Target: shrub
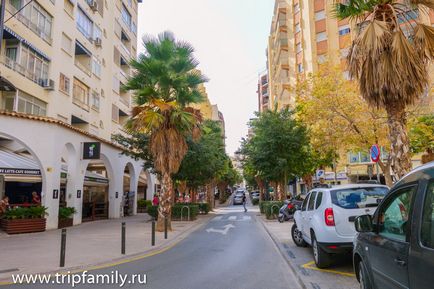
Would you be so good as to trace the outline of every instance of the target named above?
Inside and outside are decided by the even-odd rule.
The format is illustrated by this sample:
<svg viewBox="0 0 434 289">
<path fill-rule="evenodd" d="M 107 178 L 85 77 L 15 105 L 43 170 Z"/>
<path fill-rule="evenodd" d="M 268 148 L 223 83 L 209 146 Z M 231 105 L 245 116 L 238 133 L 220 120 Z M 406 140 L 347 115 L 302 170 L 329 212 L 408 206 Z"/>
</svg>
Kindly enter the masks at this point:
<svg viewBox="0 0 434 289">
<path fill-rule="evenodd" d="M 43 218 L 47 215 L 48 215 L 46 211 L 47 209 L 46 207 L 40 206 L 35 206 L 33 207 L 27 207 L 29 208 L 20 207 L 14 208 L 6 211 L 5 215 L 4 213 L 4 218 L 9 220 L 14 219 L 30 219 Z"/>
<path fill-rule="evenodd" d="M 59 210 L 59 218 L 62 219 L 68 219 L 72 217 L 72 215 L 76 213 L 76 211 L 74 207 L 60 207 Z"/>
<path fill-rule="evenodd" d="M 151 206 L 147 206 L 147 213 L 156 220 L 158 215 L 158 206 L 154 206 L 150 205 Z"/>
<path fill-rule="evenodd" d="M 259 199 L 252 199 L 252 204 L 254 205 L 258 205 L 259 203 Z"/>
<path fill-rule="evenodd" d="M 199 208 L 199 213 L 202 214 L 208 214 L 208 212 L 209 212 L 211 208 L 210 209 L 210 204 L 208 203 L 193 203 L 189 204 L 186 205 L 197 205 Z"/>
<path fill-rule="evenodd" d="M 141 199 L 137 201 L 137 204 L 138 208 L 147 208 L 148 206 L 152 206 L 152 202 L 151 200 L 147 200 Z"/>
<path fill-rule="evenodd" d="M 265 201 L 259 203 L 262 204 L 262 213 L 265 214 L 267 219 L 275 219 L 277 216 L 279 212 L 279 210 L 283 205 L 283 201 Z"/>
</svg>

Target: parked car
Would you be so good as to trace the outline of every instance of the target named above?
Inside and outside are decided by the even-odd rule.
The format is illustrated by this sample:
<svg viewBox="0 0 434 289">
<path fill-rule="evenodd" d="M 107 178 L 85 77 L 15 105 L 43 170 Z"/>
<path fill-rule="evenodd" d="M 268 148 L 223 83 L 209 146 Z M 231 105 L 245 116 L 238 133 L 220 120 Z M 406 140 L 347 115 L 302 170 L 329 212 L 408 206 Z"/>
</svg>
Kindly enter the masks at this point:
<svg viewBox="0 0 434 289">
<path fill-rule="evenodd" d="M 251 199 L 254 200 L 259 200 L 260 193 L 258 192 L 260 191 L 254 191 L 250 193 Z"/>
<path fill-rule="evenodd" d="M 364 214 L 373 214 L 380 200 L 386 196 L 389 187 L 381 185 L 359 184 L 349 185 L 338 186 L 331 188 L 316 188 L 309 192 L 302 204 L 301 210 L 297 210 L 294 215 L 294 224 L 291 231 L 294 243 L 298 246 L 303 246 L 310 245 L 313 250 L 314 260 L 318 268 L 325 268 L 331 265 L 334 254 L 342 254 L 351 253 L 353 246 L 353 241 L 356 234 L 354 226 L 354 221 L 356 217 Z"/>
<path fill-rule="evenodd" d="M 238 190 L 234 193 L 233 200 L 233 204 L 235 205 L 239 205 L 243 204 L 243 199 L 245 194 L 244 190 Z"/>
<path fill-rule="evenodd" d="M 361 289 L 390 289 L 395 288 L 432 289 L 434 284 L 434 161 L 411 172 L 398 182 L 378 207 L 374 215 L 362 215 L 355 219 L 355 228 L 359 232 L 354 242 L 354 250 L 353 255 L 354 267 Z"/>
</svg>

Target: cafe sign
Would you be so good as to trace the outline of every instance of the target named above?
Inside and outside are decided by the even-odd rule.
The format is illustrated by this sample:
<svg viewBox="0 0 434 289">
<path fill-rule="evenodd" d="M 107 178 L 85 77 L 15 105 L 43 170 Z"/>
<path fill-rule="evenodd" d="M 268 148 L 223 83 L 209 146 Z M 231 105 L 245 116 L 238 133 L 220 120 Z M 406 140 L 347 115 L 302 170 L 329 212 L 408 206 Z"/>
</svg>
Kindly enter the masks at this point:
<svg viewBox="0 0 434 289">
<path fill-rule="evenodd" d="M 83 143 L 83 159 L 86 160 L 91 160 L 100 159 L 101 143 L 97 142 L 87 142 Z"/>
<path fill-rule="evenodd" d="M 41 174 L 40 170 L 30 169 L 22 169 L 4 168 L 0 168 L 0 174 L 11 175 L 41 175 Z"/>
</svg>

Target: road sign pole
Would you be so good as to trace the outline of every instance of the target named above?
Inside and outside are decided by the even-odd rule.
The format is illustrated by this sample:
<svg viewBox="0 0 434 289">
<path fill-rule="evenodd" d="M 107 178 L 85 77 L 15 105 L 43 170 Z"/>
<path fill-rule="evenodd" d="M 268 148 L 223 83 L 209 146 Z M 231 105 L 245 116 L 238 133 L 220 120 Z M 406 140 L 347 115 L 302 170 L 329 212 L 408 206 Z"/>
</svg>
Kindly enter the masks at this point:
<svg viewBox="0 0 434 289">
<path fill-rule="evenodd" d="M 376 164 L 377 179 L 377 180 L 380 185 L 381 182 L 379 169 L 379 165 L 377 161 Z"/>
</svg>

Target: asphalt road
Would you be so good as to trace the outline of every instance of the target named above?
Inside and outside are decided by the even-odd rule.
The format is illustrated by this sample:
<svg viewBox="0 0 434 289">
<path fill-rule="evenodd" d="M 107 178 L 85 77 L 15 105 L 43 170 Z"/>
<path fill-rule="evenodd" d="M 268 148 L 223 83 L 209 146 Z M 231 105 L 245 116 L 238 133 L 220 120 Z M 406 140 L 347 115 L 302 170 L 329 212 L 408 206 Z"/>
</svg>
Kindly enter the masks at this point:
<svg viewBox="0 0 434 289">
<path fill-rule="evenodd" d="M 88 272 L 88 274 L 107 274 L 112 277 L 112 272 L 117 271 L 121 274 L 128 274 L 129 278 L 134 274 L 139 274 L 143 282 L 143 274 L 146 274 L 146 284 L 133 284 L 128 284 L 128 278 L 123 288 L 180 289 L 278 289 L 284 288 L 299 289 L 298 285 L 286 262 L 271 239 L 262 226 L 256 219 L 257 212 L 250 211 L 244 214 L 242 206 L 231 206 L 219 210 L 219 214 L 200 229 L 169 250 L 159 254 L 139 260 L 109 268 Z M 72 288 L 71 284 L 65 285 L 53 284 L 25 285 L 6 286 L 2 288 Z M 74 288 L 122 288 L 119 284 L 104 285 L 88 284 L 76 284 Z"/>
</svg>

